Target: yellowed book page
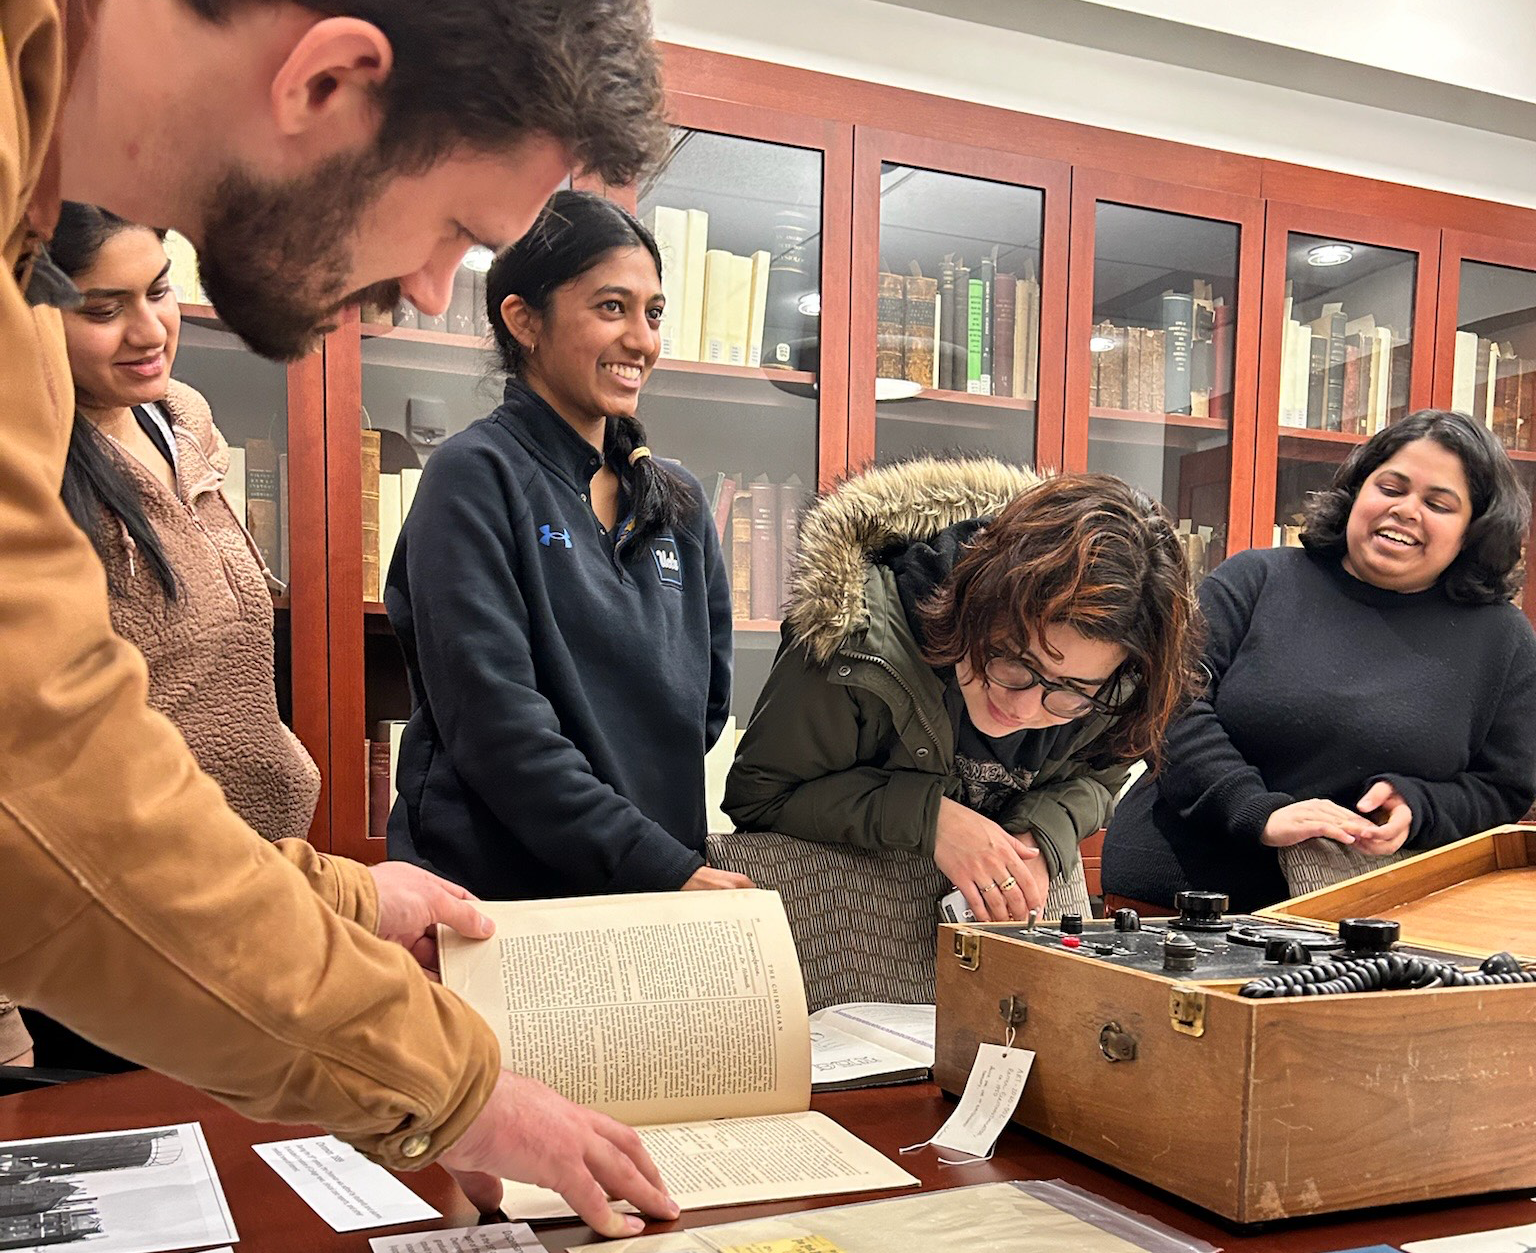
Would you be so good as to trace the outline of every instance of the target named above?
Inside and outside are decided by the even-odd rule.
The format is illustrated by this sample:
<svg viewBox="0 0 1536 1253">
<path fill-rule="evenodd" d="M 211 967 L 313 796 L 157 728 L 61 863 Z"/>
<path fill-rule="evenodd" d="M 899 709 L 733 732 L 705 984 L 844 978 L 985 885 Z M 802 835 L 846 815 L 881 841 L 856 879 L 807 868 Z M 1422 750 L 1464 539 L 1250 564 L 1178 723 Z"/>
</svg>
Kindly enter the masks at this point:
<svg viewBox="0 0 1536 1253">
<path fill-rule="evenodd" d="M 803 1111 L 810 1105 L 809 1019 L 794 945 L 778 894 L 757 890 L 640 894 L 524 902 L 480 903 L 498 929 L 491 940 L 471 941 L 444 931 L 440 939 L 443 982 L 475 1006 L 500 1038 L 503 1066 L 539 1079 L 572 1099 L 634 1125 Z"/>
<path fill-rule="evenodd" d="M 821 1113 L 799 1113 L 642 1127 L 637 1129 L 672 1197 L 683 1210 L 915 1186 L 920 1181 Z M 573 1212 L 558 1193 L 505 1180 L 502 1210 L 510 1219 L 530 1221 L 573 1217 Z"/>
</svg>

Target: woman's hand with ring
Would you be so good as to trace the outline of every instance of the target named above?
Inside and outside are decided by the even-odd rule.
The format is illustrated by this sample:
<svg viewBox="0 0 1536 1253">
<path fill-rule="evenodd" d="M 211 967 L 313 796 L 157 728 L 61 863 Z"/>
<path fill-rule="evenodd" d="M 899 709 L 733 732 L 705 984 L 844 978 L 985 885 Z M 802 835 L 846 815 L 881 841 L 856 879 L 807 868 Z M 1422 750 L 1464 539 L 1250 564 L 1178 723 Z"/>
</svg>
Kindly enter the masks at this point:
<svg viewBox="0 0 1536 1253">
<path fill-rule="evenodd" d="M 1048 886 L 1048 874 L 1031 839 L 1013 837 L 994 821 L 948 798 L 940 799 L 934 854 L 936 866 L 958 887 L 977 921 L 1026 920 L 1030 908 L 1043 907 L 1044 888 L 1038 890 L 1038 903 L 1029 897 L 1037 882 Z"/>
</svg>

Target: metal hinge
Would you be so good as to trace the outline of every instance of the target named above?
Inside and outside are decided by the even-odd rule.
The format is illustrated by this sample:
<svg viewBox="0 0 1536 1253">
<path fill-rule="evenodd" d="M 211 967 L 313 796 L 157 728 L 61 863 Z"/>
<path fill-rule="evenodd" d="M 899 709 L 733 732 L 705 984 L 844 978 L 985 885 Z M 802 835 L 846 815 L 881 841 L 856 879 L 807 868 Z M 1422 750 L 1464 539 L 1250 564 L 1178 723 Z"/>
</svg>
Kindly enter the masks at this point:
<svg viewBox="0 0 1536 1253">
<path fill-rule="evenodd" d="M 962 969 L 973 970 L 979 968 L 980 954 L 980 933 L 961 930 L 955 933 L 953 951 Z"/>
<path fill-rule="evenodd" d="M 1171 1024 L 1175 1031 L 1195 1037 L 1203 1036 L 1205 1028 L 1206 994 L 1204 990 L 1189 985 L 1175 985 L 1169 992 L 1169 1008 Z"/>
</svg>

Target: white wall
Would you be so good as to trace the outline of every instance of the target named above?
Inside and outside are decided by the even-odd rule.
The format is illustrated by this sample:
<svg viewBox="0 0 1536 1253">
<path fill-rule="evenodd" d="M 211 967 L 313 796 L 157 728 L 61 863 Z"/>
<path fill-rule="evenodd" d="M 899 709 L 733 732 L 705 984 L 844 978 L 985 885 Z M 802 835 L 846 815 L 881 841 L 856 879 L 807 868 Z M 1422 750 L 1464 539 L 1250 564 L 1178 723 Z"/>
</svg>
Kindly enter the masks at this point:
<svg viewBox="0 0 1536 1253">
<path fill-rule="evenodd" d="M 654 0 L 657 34 L 668 41 L 1125 131 L 1536 207 L 1536 85 L 1526 68 L 1536 62 L 1536 29 L 1527 0 L 1266 0 L 1224 5 L 1196 0 Z"/>
</svg>

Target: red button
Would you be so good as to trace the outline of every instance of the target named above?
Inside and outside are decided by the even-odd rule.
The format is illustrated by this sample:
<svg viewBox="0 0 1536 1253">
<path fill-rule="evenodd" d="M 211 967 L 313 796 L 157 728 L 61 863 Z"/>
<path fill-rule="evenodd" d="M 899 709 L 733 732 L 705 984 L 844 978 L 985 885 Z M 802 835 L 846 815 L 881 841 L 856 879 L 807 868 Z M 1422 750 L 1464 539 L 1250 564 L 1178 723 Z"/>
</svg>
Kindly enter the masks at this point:
<svg viewBox="0 0 1536 1253">
<path fill-rule="evenodd" d="M 1062 937 L 1062 946 L 1070 948 L 1078 948 L 1081 944 L 1081 938 L 1075 935 L 1066 935 Z"/>
</svg>

